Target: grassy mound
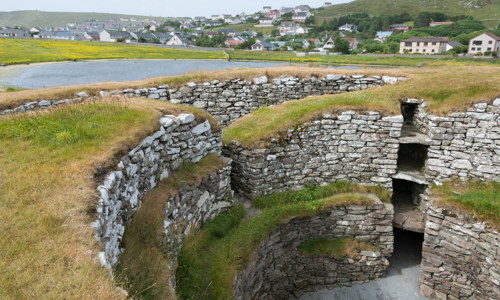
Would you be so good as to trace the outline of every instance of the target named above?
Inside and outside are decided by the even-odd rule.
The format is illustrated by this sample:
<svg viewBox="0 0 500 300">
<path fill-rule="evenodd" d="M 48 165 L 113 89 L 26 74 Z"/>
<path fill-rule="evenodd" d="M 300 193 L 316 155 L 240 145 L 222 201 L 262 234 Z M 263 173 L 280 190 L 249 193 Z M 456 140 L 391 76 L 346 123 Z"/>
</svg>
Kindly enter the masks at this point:
<svg viewBox="0 0 500 300">
<path fill-rule="evenodd" d="M 243 207 L 237 207 L 228 213 L 220 215 L 206 225 L 196 234 L 188 238 L 179 259 L 179 266 L 177 272 L 178 294 L 184 299 L 232 299 L 232 288 L 236 272 L 242 270 L 247 264 L 251 255 L 266 236 L 278 226 L 291 218 L 313 216 L 337 206 L 362 203 L 367 204 L 373 203 L 373 199 L 359 195 L 354 197 L 350 194 L 341 194 L 324 199 L 316 199 L 312 198 L 307 201 L 297 201 L 292 192 L 283 194 L 283 201 L 272 204 L 264 208 L 261 214 L 252 218 L 243 221 L 245 212 Z"/>
<path fill-rule="evenodd" d="M 425 68 L 411 71 L 408 80 L 396 84 L 356 92 L 333 95 L 315 96 L 299 100 L 291 101 L 272 107 L 264 107 L 243 118 L 236 121 L 224 132 L 224 143 L 229 144 L 234 140 L 240 142 L 244 147 L 255 148 L 267 145 L 270 139 L 284 135 L 288 129 L 319 118 L 324 114 L 335 114 L 342 111 L 351 110 L 360 112 L 377 111 L 385 115 L 400 115 L 400 100 L 410 98 L 424 99 L 429 105 L 428 112 L 432 114 L 441 115 L 456 111 L 464 111 L 474 103 L 483 102 L 492 102 L 495 98 L 500 96 L 500 86 L 498 82 L 500 75 L 500 68 L 492 67 L 457 67 L 452 70 L 441 68 Z"/>
<path fill-rule="evenodd" d="M 117 299 L 125 296 L 115 288 L 115 283 L 106 270 L 102 268 L 97 260 L 98 244 L 89 225 L 93 219 L 92 215 L 98 198 L 94 177 L 98 172 L 105 172 L 102 166 L 114 166 L 119 158 L 158 128 L 158 119 L 165 113 L 178 113 L 185 110 L 178 106 L 150 100 L 135 99 L 125 102 L 108 102 L 65 106 L 36 113 L 0 117 L 0 221 L 0 294 L 1 299 L 56 298 L 84 298 Z"/>
<path fill-rule="evenodd" d="M 500 228 L 500 182 L 490 182 L 472 181 L 465 183 L 458 180 L 446 181 L 442 186 L 433 186 L 431 190 L 432 194 L 437 200 L 437 204 L 451 210 L 457 210 L 464 212 L 481 221 L 488 221 L 498 228 Z"/>
</svg>

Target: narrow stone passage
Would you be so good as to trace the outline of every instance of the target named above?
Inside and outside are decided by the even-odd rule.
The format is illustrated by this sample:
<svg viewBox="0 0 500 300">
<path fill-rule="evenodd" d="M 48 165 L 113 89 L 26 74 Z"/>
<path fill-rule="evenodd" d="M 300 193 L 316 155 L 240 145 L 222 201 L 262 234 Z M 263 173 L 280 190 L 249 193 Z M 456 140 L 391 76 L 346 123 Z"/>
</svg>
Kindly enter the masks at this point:
<svg viewBox="0 0 500 300">
<path fill-rule="evenodd" d="M 419 294 L 418 289 L 418 282 L 420 265 L 422 256 L 421 255 L 423 239 L 423 234 L 394 228 L 395 242 L 395 247 L 393 255 L 389 260 L 390 264 L 386 278 L 360 285 L 355 285 L 351 287 L 345 287 L 328 290 L 322 290 L 317 292 L 304 294 L 300 299 L 303 300 L 324 300 L 328 299 L 349 300 L 410 300 L 429 299 Z"/>
</svg>

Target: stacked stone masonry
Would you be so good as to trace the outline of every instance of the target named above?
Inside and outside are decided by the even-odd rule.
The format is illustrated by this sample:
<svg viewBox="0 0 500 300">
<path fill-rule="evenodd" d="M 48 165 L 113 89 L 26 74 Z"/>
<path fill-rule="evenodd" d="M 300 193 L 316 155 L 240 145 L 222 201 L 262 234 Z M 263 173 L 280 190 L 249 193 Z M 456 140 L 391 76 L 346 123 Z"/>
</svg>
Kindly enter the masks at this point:
<svg viewBox="0 0 500 300">
<path fill-rule="evenodd" d="M 384 277 L 388 264 L 387 258 L 393 253 L 393 239 L 392 220 L 394 212 L 391 204 L 382 204 L 378 198 L 375 204 L 366 206 L 340 206 L 317 216 L 294 218 L 281 225 L 266 237 L 252 256 L 252 260 L 242 272 L 236 278 L 234 289 L 236 299 L 292 299 L 299 296 L 304 292 L 327 288 L 357 284 Z M 300 254 L 297 249 L 302 243 L 312 238 L 325 238 L 330 239 L 348 237 L 367 241 L 379 247 L 381 252 L 362 251 L 357 257 L 337 259 L 327 255 L 314 255 Z"/>
<path fill-rule="evenodd" d="M 344 180 L 373 185 L 379 184 L 389 189 L 393 188 L 391 176 L 396 173 L 399 143 L 397 139 L 400 135 L 403 120 L 401 116 L 383 118 L 379 113 L 360 114 L 353 111 L 346 111 L 339 115 L 325 115 L 319 120 L 306 123 L 294 129 L 289 129 L 285 137 L 271 141 L 271 145 L 263 149 L 251 150 L 243 148 L 237 143 L 233 143 L 223 150 L 225 155 L 233 158 L 233 171 L 232 176 L 233 188 L 240 193 L 252 199 L 262 195 L 286 190 L 303 188 L 307 184 L 321 184 Z"/>
<path fill-rule="evenodd" d="M 431 298 L 448 300 L 459 299 L 500 299 L 500 235 L 498 231 L 484 223 L 477 222 L 465 215 L 452 213 L 431 204 L 427 211 L 426 224 L 422 256 L 422 263 L 420 273 L 420 290 L 423 295 Z"/>
<path fill-rule="evenodd" d="M 104 266 L 111 267 L 115 265 L 121 252 L 120 244 L 126 225 L 140 205 L 147 192 L 155 187 L 158 181 L 168 177 L 170 173 L 186 161 L 197 162 L 210 153 L 220 154 L 222 143 L 221 132 L 213 133 L 208 121 L 198 124 L 193 114 L 182 114 L 178 116 L 166 115 L 160 119 L 161 126 L 159 130 L 152 135 L 144 139 L 140 144 L 121 159 L 117 166 L 117 170 L 109 173 L 102 184 L 98 188 L 100 197 L 97 208 L 96 221 L 92 224 L 96 231 L 96 236 L 104 246 L 104 251 L 99 253 L 99 259 Z M 186 203 L 175 198 L 171 208 L 175 209 L 175 214 L 170 212 L 170 219 L 183 218 L 188 211 L 183 208 Z M 211 213 L 212 208 L 207 204 L 203 204 L 200 212 L 188 216 L 197 222 Z M 228 174 L 231 169 L 227 169 L 223 174 Z M 213 195 L 209 195 L 212 201 Z M 222 191 L 226 187 L 221 187 Z"/>
<path fill-rule="evenodd" d="M 170 197 L 164 211 L 164 225 L 165 243 L 169 248 L 169 255 L 175 260 L 180 250 L 185 237 L 190 233 L 199 229 L 203 223 L 217 215 L 232 205 L 233 194 L 230 183 L 231 163 L 230 159 L 221 158 L 226 164 L 226 166 L 208 175 L 204 180 L 197 184 L 184 186 L 174 196 Z"/>
<path fill-rule="evenodd" d="M 90 97 L 84 92 L 78 93 L 74 99 L 56 100 L 43 100 L 35 102 L 30 102 L 18 107 L 11 109 L 0 111 L 0 115 L 44 109 L 63 104 L 92 100 L 94 101 L 109 96 L 118 96 L 147 98 L 168 101 L 173 103 L 193 106 L 205 110 L 214 116 L 223 127 L 261 107 L 277 104 L 290 100 L 300 99 L 312 95 L 332 94 L 360 90 L 376 86 L 381 86 L 387 83 L 393 84 L 404 78 L 397 78 L 385 76 L 378 76 L 366 77 L 362 75 L 345 76 L 337 75 L 328 75 L 324 78 L 315 77 L 307 78 L 290 77 L 282 76 L 278 78 L 270 79 L 265 76 L 257 77 L 250 81 L 236 79 L 221 81 L 215 80 L 199 84 L 190 82 L 183 86 L 175 89 L 170 89 L 168 85 L 162 85 L 152 88 L 117 90 L 109 92 L 100 91 L 99 97 Z"/>
</svg>

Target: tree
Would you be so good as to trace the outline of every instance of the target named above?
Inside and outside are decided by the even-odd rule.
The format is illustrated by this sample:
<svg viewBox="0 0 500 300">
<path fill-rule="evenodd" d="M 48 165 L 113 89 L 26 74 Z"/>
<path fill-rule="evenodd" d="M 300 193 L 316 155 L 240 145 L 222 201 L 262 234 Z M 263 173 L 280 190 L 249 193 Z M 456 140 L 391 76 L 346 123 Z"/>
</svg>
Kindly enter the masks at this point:
<svg viewBox="0 0 500 300">
<path fill-rule="evenodd" d="M 334 51 L 336 52 L 340 52 L 343 54 L 348 54 L 350 53 L 349 46 L 349 42 L 345 40 L 343 40 L 339 37 L 337 37 L 334 43 Z"/>
<path fill-rule="evenodd" d="M 251 49 L 251 47 L 254 43 L 255 45 L 255 39 L 252 38 L 240 44 L 235 46 L 235 49 Z"/>
<path fill-rule="evenodd" d="M 272 37 L 276 37 L 280 35 L 280 34 L 279 30 L 275 29 L 273 31 L 272 29 L 271 35 Z"/>
<path fill-rule="evenodd" d="M 140 37 L 138 40 L 139 43 L 147 43 L 147 41 L 144 37 Z"/>
</svg>

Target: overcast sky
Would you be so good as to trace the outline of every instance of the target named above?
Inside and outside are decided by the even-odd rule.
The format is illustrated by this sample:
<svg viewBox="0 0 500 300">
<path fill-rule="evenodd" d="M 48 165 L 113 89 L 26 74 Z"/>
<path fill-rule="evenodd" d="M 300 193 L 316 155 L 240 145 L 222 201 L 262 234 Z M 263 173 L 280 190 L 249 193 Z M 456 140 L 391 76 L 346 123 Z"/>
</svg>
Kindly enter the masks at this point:
<svg viewBox="0 0 500 300">
<path fill-rule="evenodd" d="M 250 13 L 258 11 L 264 6 L 272 6 L 273 8 L 290 7 L 303 4 L 307 4 L 313 7 L 323 6 L 324 0 L 294 0 L 290 1 L 280 0 L 214 0 L 210 1 L 194 0 L 88 0 L 76 0 L 71 1 L 65 0 L 0 0 L 2 2 L 0 6 L 0 11 L 33 10 L 67 12 L 98 12 L 168 17 L 170 16 L 179 17 L 209 16 L 213 14 L 230 14 L 235 15 L 243 12 Z M 334 4 L 349 2 L 349 0 L 325 0 Z"/>
</svg>

